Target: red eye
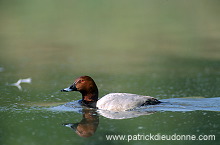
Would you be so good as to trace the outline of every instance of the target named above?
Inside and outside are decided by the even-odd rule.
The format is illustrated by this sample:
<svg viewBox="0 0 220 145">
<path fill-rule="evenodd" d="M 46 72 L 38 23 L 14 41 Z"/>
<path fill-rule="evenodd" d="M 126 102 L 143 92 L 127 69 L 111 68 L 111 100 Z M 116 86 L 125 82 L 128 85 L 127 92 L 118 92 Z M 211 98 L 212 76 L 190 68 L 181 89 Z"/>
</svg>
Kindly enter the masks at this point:
<svg viewBox="0 0 220 145">
<path fill-rule="evenodd" d="M 81 83 L 84 83 L 86 81 L 82 80 L 81 79 Z"/>
</svg>

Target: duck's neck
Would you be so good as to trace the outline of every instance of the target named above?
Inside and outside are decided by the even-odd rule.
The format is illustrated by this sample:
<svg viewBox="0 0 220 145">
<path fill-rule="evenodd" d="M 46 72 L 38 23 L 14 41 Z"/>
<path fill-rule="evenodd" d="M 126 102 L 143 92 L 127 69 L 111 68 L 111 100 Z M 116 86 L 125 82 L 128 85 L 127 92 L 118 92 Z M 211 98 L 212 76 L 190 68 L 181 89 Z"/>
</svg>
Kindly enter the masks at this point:
<svg viewBox="0 0 220 145">
<path fill-rule="evenodd" d="M 81 92 L 82 96 L 82 105 L 94 108 L 96 108 L 96 103 L 98 100 L 98 89 L 93 90 L 95 91 L 87 92 Z"/>
<path fill-rule="evenodd" d="M 91 93 L 85 94 L 87 93 L 82 93 L 82 100 L 88 102 L 97 102 L 98 100 L 98 93 Z"/>
</svg>

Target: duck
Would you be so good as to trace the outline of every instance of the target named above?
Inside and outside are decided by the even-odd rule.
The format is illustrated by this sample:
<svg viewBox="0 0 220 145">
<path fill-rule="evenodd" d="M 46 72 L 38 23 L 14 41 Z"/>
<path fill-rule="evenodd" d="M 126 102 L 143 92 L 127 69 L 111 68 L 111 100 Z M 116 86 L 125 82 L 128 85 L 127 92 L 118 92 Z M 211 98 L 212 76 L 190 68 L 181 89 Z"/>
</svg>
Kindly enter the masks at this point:
<svg viewBox="0 0 220 145">
<path fill-rule="evenodd" d="M 114 111 L 115 112 L 131 110 L 136 108 L 139 107 L 147 105 L 155 105 L 161 103 L 159 100 L 153 97 L 149 96 L 140 95 L 128 93 L 111 93 L 106 95 L 99 99 L 98 100 L 98 95 L 99 93 L 98 88 L 94 80 L 89 76 L 80 76 L 75 80 L 73 84 L 68 87 L 61 90 L 61 92 L 67 92 L 76 91 L 80 92 L 82 96 L 82 100 L 77 101 L 83 106 L 87 106 L 86 107 L 104 110 Z"/>
</svg>

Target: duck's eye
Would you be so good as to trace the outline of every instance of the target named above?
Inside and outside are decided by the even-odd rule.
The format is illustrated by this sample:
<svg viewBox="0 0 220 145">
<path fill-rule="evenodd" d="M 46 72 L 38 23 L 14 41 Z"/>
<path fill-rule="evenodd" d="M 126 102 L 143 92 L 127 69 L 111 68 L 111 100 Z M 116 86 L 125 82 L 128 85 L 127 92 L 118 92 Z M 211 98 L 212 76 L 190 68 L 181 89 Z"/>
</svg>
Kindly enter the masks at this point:
<svg viewBox="0 0 220 145">
<path fill-rule="evenodd" d="M 75 82 L 74 83 L 74 84 L 78 84 L 83 83 L 86 81 L 84 80 L 79 80 Z"/>
</svg>

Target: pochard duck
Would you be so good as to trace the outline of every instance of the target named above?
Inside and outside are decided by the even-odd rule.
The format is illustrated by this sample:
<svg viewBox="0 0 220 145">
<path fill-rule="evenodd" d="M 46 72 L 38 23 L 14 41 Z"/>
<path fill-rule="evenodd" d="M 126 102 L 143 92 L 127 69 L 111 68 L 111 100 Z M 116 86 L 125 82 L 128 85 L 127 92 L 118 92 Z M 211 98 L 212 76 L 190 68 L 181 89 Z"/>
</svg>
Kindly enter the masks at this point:
<svg viewBox="0 0 220 145">
<path fill-rule="evenodd" d="M 61 92 L 79 91 L 82 95 L 82 100 L 79 101 L 80 104 L 87 107 L 113 111 L 124 111 L 134 109 L 134 108 L 146 105 L 153 105 L 161 103 L 161 102 L 154 98 L 149 96 L 138 95 L 134 94 L 126 93 L 111 93 L 104 96 L 100 99 L 98 99 L 98 90 L 97 86 L 95 82 L 91 77 L 87 76 L 82 76 L 78 78 L 77 78 L 73 84 L 67 88 L 61 90 Z"/>
</svg>

